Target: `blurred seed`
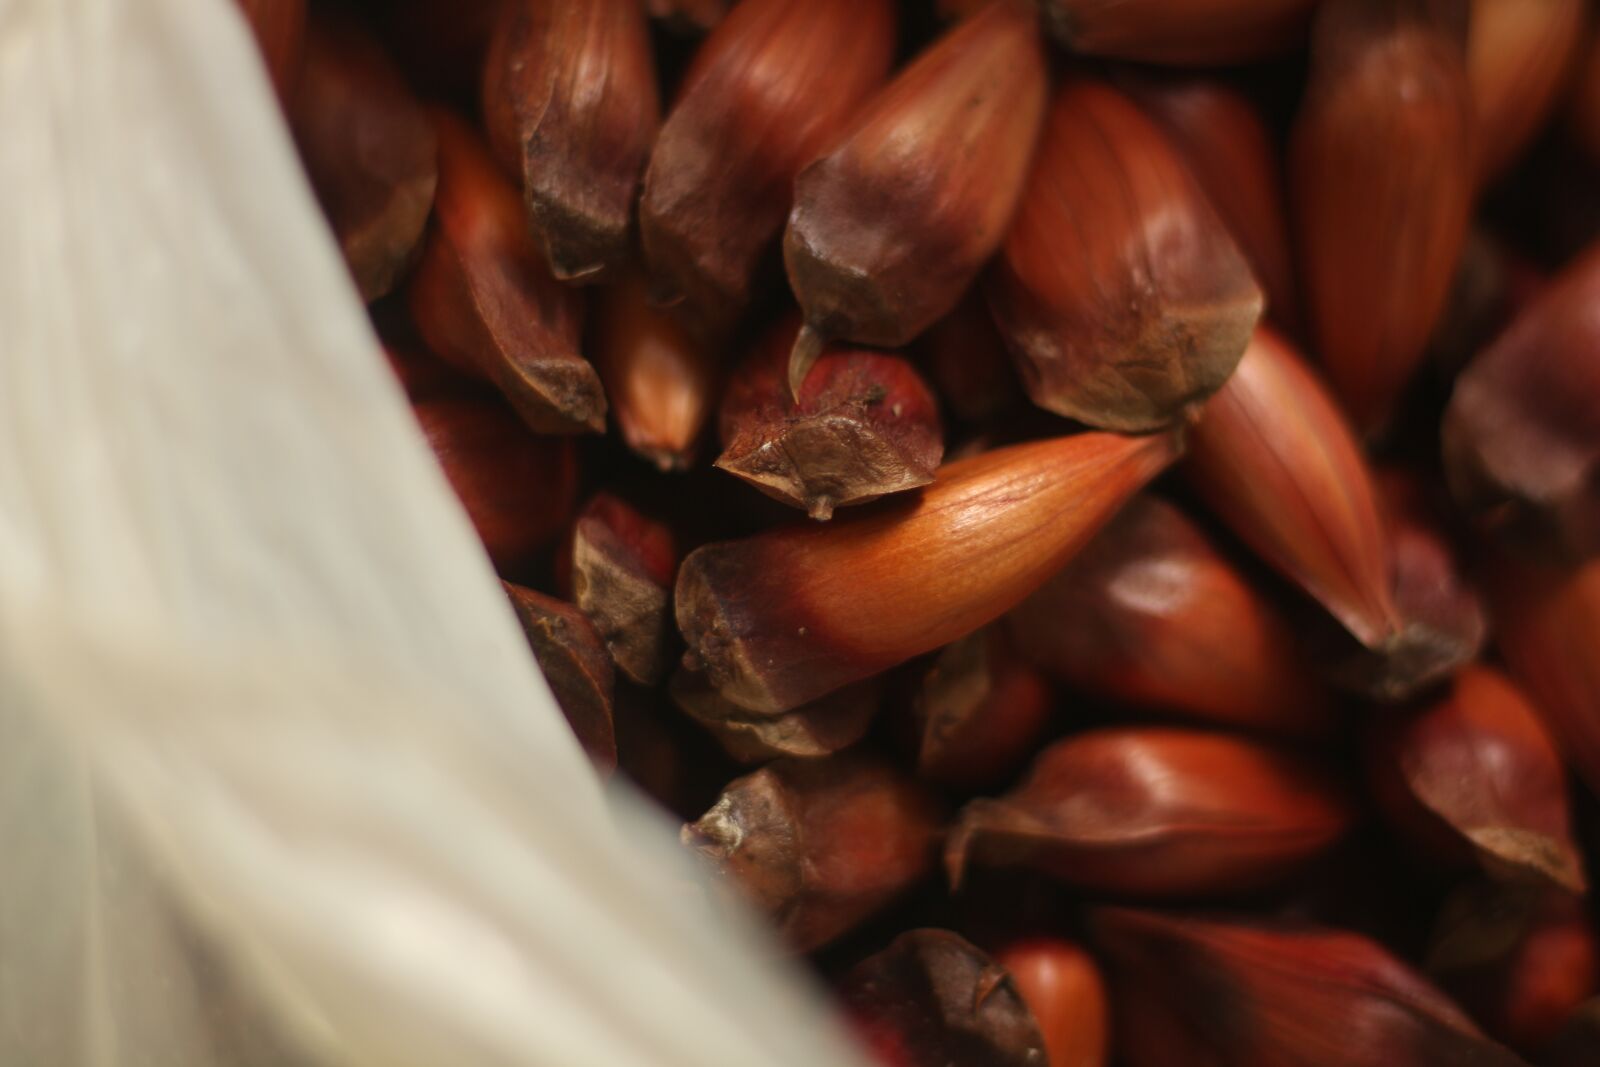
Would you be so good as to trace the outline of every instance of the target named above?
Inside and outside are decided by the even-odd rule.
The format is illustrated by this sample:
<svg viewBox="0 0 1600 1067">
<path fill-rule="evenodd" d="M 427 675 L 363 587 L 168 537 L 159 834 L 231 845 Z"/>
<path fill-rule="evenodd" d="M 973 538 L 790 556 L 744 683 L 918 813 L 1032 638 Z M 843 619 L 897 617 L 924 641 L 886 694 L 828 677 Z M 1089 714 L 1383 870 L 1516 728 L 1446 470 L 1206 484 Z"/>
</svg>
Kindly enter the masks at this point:
<svg viewBox="0 0 1600 1067">
<path fill-rule="evenodd" d="M 306 0 L 237 0 L 238 5 L 253 31 L 264 63 L 280 101 L 286 105 L 294 90 L 299 74 L 304 44 L 306 17 Z"/>
<path fill-rule="evenodd" d="M 1291 138 L 1289 165 L 1302 286 L 1318 354 L 1354 423 L 1367 434 L 1383 427 L 1417 366 L 1447 298 L 1466 229 L 1475 187 L 1472 96 L 1463 51 L 1466 0 L 1343 0 L 1318 6 L 1307 89 Z"/>
<path fill-rule="evenodd" d="M 675 705 L 707 730 L 736 762 L 758 764 L 785 757 L 813 759 L 831 755 L 856 743 L 864 736 L 882 701 L 882 685 L 875 678 L 849 686 L 788 712 L 769 714 L 747 710 L 721 696 L 701 675 L 680 669 L 673 676 L 670 689 Z"/>
<path fill-rule="evenodd" d="M 288 108 L 300 155 L 363 299 L 370 302 L 393 290 L 414 261 L 433 205 L 438 176 L 437 147 L 433 124 L 384 50 L 354 20 L 318 11 L 310 21 L 301 71 Z"/>
<path fill-rule="evenodd" d="M 1447 475 L 1459 503 L 1519 532 L 1550 536 L 1579 556 L 1600 550 L 1600 361 L 1593 357 L 1600 339 L 1600 243 L 1562 271 L 1459 376 L 1441 430 Z"/>
<path fill-rule="evenodd" d="M 1039 937 L 1013 942 L 995 953 L 995 959 L 1008 973 L 1039 1026 L 1050 1067 L 1105 1067 L 1108 1057 L 1110 1020 L 1105 983 L 1093 958 L 1077 944 L 1059 939 Z"/>
<path fill-rule="evenodd" d="M 958 887 L 970 865 L 1026 868 L 1090 890 L 1168 899 L 1245 892 L 1278 883 L 1333 846 L 1351 827 L 1354 815 L 1343 793 L 1318 766 L 1297 756 L 1224 735 L 1157 727 L 1103 729 L 1067 738 L 1043 749 L 1023 783 L 1002 798 L 972 800 L 962 810 L 946 841 L 945 864 L 952 883 Z"/>
<path fill-rule="evenodd" d="M 1118 1052 L 1130 1067 L 1173 1067 L 1177 1064 L 1204 1064 L 1210 1067 L 1477 1067 L 1527 1067 L 1519 1057 L 1485 1037 L 1452 1002 L 1384 948 L 1362 936 L 1333 929 L 1253 919 L 1207 919 L 1115 908 L 1098 908 L 1091 915 L 1094 940 L 1109 963 Z"/>
<path fill-rule="evenodd" d="M 1090 55 L 1183 66 L 1225 65 L 1282 54 L 1303 42 L 1314 0 L 1076 0 L 1037 0 L 1054 37 L 1070 50 Z"/>
<path fill-rule="evenodd" d="M 1554 743 L 1534 709 L 1508 680 L 1492 669 L 1472 665 L 1458 674 L 1447 697 L 1415 712 L 1385 716 L 1377 722 L 1369 760 L 1375 793 L 1393 826 L 1411 843 L 1457 868 L 1476 862 L 1492 877 L 1515 882 L 1551 885 L 1579 894 L 1586 889 L 1581 857 L 1573 840 L 1565 771 Z"/>
<path fill-rule="evenodd" d="M 1467 53 L 1468 71 L 1477 118 L 1476 132 L 1478 172 L 1485 182 L 1506 169 L 1522 152 L 1549 117 L 1574 73 L 1584 43 L 1585 0 L 1473 0 Z"/>
</svg>

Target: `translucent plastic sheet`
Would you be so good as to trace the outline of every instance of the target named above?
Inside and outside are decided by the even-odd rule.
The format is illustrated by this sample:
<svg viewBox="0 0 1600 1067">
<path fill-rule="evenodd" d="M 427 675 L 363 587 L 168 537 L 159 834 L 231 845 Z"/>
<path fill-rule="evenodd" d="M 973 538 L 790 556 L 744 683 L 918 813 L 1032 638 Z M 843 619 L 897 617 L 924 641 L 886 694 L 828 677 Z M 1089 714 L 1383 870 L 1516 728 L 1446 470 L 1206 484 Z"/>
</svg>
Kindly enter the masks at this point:
<svg viewBox="0 0 1600 1067">
<path fill-rule="evenodd" d="M 534 668 L 488 564 L 414 427 L 302 179 L 246 30 L 228 0 L 0 0 L 0 789 L 0 1063 L 8 1067 L 320 1067 L 857 1064 L 799 978 L 767 957 L 740 915 L 707 914 L 669 834 L 632 798 L 603 796 Z"/>
</svg>

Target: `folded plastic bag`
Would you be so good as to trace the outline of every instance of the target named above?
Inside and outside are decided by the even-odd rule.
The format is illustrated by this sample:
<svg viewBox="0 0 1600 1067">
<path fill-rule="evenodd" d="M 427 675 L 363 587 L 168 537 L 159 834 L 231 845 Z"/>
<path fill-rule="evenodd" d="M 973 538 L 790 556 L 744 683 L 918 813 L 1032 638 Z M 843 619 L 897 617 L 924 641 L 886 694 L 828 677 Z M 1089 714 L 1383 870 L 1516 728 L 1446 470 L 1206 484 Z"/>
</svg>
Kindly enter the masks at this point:
<svg viewBox="0 0 1600 1067">
<path fill-rule="evenodd" d="M 481 548 L 410 419 L 300 172 L 246 30 L 229 0 L 0 0 L 0 574 L 0 1063 L 10 1067 L 675 1065 L 858 1064 L 817 998 L 723 905 L 712 918 L 670 836 L 636 798 L 599 787 L 533 665 Z"/>
</svg>

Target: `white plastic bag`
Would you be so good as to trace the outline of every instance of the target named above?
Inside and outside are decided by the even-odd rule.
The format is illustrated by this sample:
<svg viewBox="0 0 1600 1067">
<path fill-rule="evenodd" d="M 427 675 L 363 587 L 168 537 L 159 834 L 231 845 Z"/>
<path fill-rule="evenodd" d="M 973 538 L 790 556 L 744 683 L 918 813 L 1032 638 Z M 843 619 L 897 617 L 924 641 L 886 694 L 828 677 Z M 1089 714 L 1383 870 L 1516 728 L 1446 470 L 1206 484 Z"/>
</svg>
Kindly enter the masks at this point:
<svg viewBox="0 0 1600 1067">
<path fill-rule="evenodd" d="M 859 1062 L 799 978 L 764 956 L 740 916 L 704 912 L 676 845 L 636 801 L 603 796 L 536 671 L 486 559 L 411 421 L 300 173 L 247 32 L 229 0 L 0 0 L 0 1063 L 7 1067 L 321 1067 L 854 1064 Z"/>
</svg>

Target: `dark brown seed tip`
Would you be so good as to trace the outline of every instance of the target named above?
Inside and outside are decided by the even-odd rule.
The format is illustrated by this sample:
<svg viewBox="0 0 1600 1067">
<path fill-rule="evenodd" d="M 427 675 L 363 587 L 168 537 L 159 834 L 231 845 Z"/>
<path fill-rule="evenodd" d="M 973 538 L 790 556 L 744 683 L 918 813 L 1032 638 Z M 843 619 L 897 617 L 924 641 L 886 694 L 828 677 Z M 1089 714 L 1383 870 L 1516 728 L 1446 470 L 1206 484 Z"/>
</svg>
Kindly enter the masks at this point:
<svg viewBox="0 0 1600 1067">
<path fill-rule="evenodd" d="M 1044 1039 L 1034 1018 L 1007 972 L 981 950 L 952 931 L 919 928 L 900 935 L 886 949 L 862 961 L 846 976 L 840 992 L 861 1034 L 886 1064 L 907 1067 L 946 1067 L 955 1063 L 977 1067 L 1039 1067 L 1046 1062 Z"/>
<path fill-rule="evenodd" d="M 602 491 L 585 504 L 574 525 L 570 549 L 569 581 L 574 602 L 592 619 L 621 671 L 633 681 L 649 686 L 664 678 L 669 659 L 671 587 L 678 556 L 675 538 L 669 526 L 645 515 L 616 495 Z"/>
</svg>

